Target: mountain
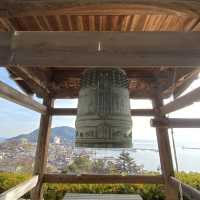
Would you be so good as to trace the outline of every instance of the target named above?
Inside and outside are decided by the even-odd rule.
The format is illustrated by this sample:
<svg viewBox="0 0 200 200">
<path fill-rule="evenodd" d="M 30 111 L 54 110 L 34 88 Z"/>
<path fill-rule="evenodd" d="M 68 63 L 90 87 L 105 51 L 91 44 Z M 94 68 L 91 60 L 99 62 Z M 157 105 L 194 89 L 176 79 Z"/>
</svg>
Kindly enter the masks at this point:
<svg viewBox="0 0 200 200">
<path fill-rule="evenodd" d="M 1 137 L 0 138 L 0 143 L 4 142 L 6 139 Z"/>
<path fill-rule="evenodd" d="M 66 126 L 63 126 L 59 127 L 55 127 L 51 129 L 51 135 L 50 142 L 53 142 L 55 137 L 59 137 L 62 143 L 73 143 L 75 140 L 75 129 L 71 127 Z M 35 130 L 28 134 L 22 134 L 18 136 L 7 139 L 7 141 L 19 140 L 23 140 L 24 139 L 28 141 L 28 142 L 35 143 L 37 142 L 38 134 L 38 129 Z"/>
</svg>

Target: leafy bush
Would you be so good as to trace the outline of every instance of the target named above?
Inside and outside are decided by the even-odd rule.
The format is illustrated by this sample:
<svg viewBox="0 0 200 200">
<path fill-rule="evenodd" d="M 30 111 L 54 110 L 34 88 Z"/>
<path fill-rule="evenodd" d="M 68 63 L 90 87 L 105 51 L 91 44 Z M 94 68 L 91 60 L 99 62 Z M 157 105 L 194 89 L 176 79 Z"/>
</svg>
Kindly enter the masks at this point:
<svg viewBox="0 0 200 200">
<path fill-rule="evenodd" d="M 62 199 L 65 193 L 98 193 L 103 194 L 103 193 L 130 194 L 140 194 L 144 199 L 145 200 L 163 200 L 164 196 L 161 190 L 161 186 L 157 185 L 143 185 L 139 184 L 135 185 L 129 184 L 104 184 L 106 185 L 100 184 L 52 184 L 50 185 L 46 185 L 45 195 L 45 199 L 52 200 L 56 199 L 57 200 Z"/>
<path fill-rule="evenodd" d="M 27 174 L 22 174 L 6 173 L 0 173 L 0 192 L 2 192 L 9 189 L 10 188 L 16 186 L 18 184 L 19 184 L 28 179 L 32 176 Z"/>
<path fill-rule="evenodd" d="M 44 191 L 44 195 L 45 199 L 50 200 L 60 200 L 64 196 L 66 192 L 71 193 L 106 193 L 127 194 L 140 194 L 143 198 L 145 200 L 163 200 L 164 198 L 163 190 L 163 186 L 161 185 L 131 184 L 45 184 Z M 31 175 L 25 174 L 2 173 L 0 173 L 0 192 L 2 192 L 22 182 L 31 177 Z M 187 173 L 184 172 L 177 174 L 177 177 L 185 183 L 190 185 L 200 190 L 200 173 Z"/>
</svg>

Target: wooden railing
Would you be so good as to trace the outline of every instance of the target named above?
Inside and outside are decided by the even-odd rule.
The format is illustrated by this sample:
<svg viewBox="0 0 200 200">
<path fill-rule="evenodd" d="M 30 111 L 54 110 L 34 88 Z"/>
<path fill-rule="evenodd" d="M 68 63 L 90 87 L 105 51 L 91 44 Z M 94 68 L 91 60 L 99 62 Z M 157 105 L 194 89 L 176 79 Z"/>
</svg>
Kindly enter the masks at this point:
<svg viewBox="0 0 200 200">
<path fill-rule="evenodd" d="M 190 200 L 199 200 L 200 198 L 200 191 L 184 183 L 183 183 L 179 180 L 173 177 L 171 177 L 170 180 L 171 180 L 171 184 L 175 187 L 176 187 L 177 190 L 180 190 L 180 186 L 183 193 L 183 196 L 187 197 Z"/>
<path fill-rule="evenodd" d="M 32 178 L 12 188 L 1 194 L 0 195 L 0 200 L 16 200 L 18 199 L 31 190 L 37 185 L 38 180 L 38 176 L 33 176 Z"/>
<path fill-rule="evenodd" d="M 118 175 L 91 175 L 87 174 L 81 175 L 74 175 L 56 174 L 44 174 L 44 176 L 43 181 L 46 183 L 66 183 L 70 184 L 74 183 L 81 184 L 117 184 L 121 183 L 128 184 L 132 184 L 137 183 L 137 184 L 141 183 L 150 184 L 164 184 L 164 180 L 162 176 L 160 175 L 155 176 L 133 175 L 124 176 Z"/>
</svg>

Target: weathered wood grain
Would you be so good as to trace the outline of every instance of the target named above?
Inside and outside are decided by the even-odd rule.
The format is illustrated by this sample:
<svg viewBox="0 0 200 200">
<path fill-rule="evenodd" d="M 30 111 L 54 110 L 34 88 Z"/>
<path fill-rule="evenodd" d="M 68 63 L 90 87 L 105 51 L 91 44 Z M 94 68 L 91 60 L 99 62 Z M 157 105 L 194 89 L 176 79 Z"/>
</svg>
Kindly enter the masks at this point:
<svg viewBox="0 0 200 200">
<path fill-rule="evenodd" d="M 194 119 L 178 118 L 166 118 L 164 119 L 152 119 L 151 122 L 151 126 L 154 127 L 158 127 L 175 128 L 200 128 L 200 119 L 196 119 L 192 118 Z"/>
<path fill-rule="evenodd" d="M 160 109 L 163 114 L 171 113 L 172 112 L 183 108 L 192 104 L 200 99 L 200 87 L 197 88 L 193 90 L 194 91 L 189 92 L 186 94 L 165 105 L 163 105 Z"/>
<path fill-rule="evenodd" d="M 36 152 L 35 161 L 34 171 L 33 174 L 38 174 L 39 176 L 38 182 L 36 186 L 33 190 L 31 194 L 31 200 L 42 200 L 43 198 L 43 178 L 44 174 L 46 171 L 47 160 L 48 154 L 48 149 L 51 132 L 51 127 L 52 117 L 50 114 L 50 110 L 53 105 L 53 99 L 49 98 L 45 98 L 43 103 L 47 108 L 47 110 L 45 114 L 41 116 L 40 123 L 40 125 L 38 137 Z"/>
<path fill-rule="evenodd" d="M 181 32 L 142 32 L 138 33 L 106 32 L 16 32 L 12 39 L 12 50 L 15 54 L 12 54 L 12 60 L 10 60 L 10 64 L 16 65 L 50 67 L 78 67 L 82 66 L 93 67 L 109 67 L 107 66 L 117 67 L 121 66 L 126 67 L 142 67 L 146 66 L 151 67 L 158 67 L 163 66 L 167 67 L 171 66 L 184 67 L 198 67 L 200 63 L 200 46 L 197 44 L 200 39 L 200 34 L 196 32 L 187 33 Z"/>
<path fill-rule="evenodd" d="M 35 187 L 38 181 L 38 176 L 36 175 L 37 176 L 33 176 L 31 179 L 24 182 L 12 188 L 1 194 L 0 195 L 0 200 L 17 200 L 25 194 Z"/>
<path fill-rule="evenodd" d="M 180 189 L 180 185 L 181 186 L 183 193 L 184 196 L 191 200 L 196 200 L 200 199 L 200 191 L 184 183 L 173 177 L 171 177 L 171 184 L 179 190 Z"/>
<path fill-rule="evenodd" d="M 12 72 L 14 80 L 20 79 L 21 80 L 16 82 L 20 85 L 20 81 L 23 85 L 23 83 L 27 84 L 30 89 L 31 89 L 32 93 L 36 93 L 38 96 L 45 97 L 50 93 L 48 86 L 48 81 L 47 76 L 42 72 L 44 71 L 33 68 L 28 68 L 16 66 L 12 67 L 13 66 L 10 66 L 6 68 L 11 72 Z"/>
<path fill-rule="evenodd" d="M 10 101 L 25 107 L 40 113 L 44 114 L 46 111 L 46 106 L 43 105 L 34 100 L 29 96 L 25 95 L 22 93 L 11 87 L 0 81 L 0 97 L 4 98 Z"/>
<path fill-rule="evenodd" d="M 175 188 L 173 188 L 170 184 L 170 177 L 175 175 L 174 173 L 172 157 L 171 152 L 169 137 L 168 133 L 168 129 L 165 127 L 156 127 L 156 132 L 158 145 L 160 158 L 161 168 L 165 184 L 166 188 L 165 194 L 166 196 L 166 200 L 178 200 L 178 194 Z M 165 118 L 165 116 L 160 112 L 160 108 L 163 104 L 163 101 L 161 96 L 158 91 L 153 100 L 153 108 L 157 111 L 155 115 L 155 120 L 157 120 Z"/>
<path fill-rule="evenodd" d="M 130 175 L 126 176 L 116 175 L 99 175 L 95 174 L 95 175 L 75 175 L 55 174 L 45 174 L 44 177 L 43 181 L 46 183 L 65 183 L 90 184 L 108 184 L 127 183 L 135 183 L 158 184 L 162 184 L 163 182 L 163 177 L 159 175 L 158 176 L 154 176 Z"/>
<path fill-rule="evenodd" d="M 8 10 L 12 10 L 12 14 L 16 17 L 16 14 L 22 13 L 29 11 L 29 12 L 34 10 L 37 12 L 38 10 L 43 11 L 48 9 L 53 10 L 57 9 L 61 9 L 64 7 L 75 7 L 80 6 L 84 7 L 89 5 L 98 7 L 103 6 L 105 7 L 109 5 L 116 6 L 119 4 L 128 5 L 134 5 L 147 6 L 156 7 L 152 10 L 154 10 L 158 13 L 160 8 L 160 12 L 166 8 L 166 12 L 173 11 L 179 13 L 199 13 L 200 4 L 198 0 L 189 1 L 185 0 L 153 0 L 149 2 L 148 0 L 139 0 L 141 1 L 133 0 L 95 0 L 97 1 L 89 0 L 55 0 L 45 0 L 47 1 L 39 0 L 26 1 L 22 0 L 17 1 L 9 0 L 2 0 L 0 6 L 1 11 L 2 9 L 2 15 L 4 14 L 6 15 L 5 11 Z"/>
</svg>

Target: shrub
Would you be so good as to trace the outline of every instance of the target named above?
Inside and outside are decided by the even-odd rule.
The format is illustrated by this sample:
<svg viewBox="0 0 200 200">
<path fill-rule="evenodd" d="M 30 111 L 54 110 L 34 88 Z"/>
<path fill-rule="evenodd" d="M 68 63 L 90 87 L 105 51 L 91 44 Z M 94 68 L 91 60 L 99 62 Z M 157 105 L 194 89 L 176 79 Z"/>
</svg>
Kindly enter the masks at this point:
<svg viewBox="0 0 200 200">
<path fill-rule="evenodd" d="M 50 200 L 58 200 L 62 199 L 66 192 L 67 193 L 106 193 L 127 194 L 140 194 L 144 200 L 164 200 L 163 187 L 164 186 L 160 185 L 132 184 L 45 184 L 44 189 L 44 195 L 45 199 Z M 0 193 L 22 182 L 31 177 L 31 175 L 27 174 L 2 173 L 0 173 Z M 177 176 L 181 181 L 194 187 L 200 191 L 200 173 L 188 173 L 182 172 L 177 174 Z M 25 196 L 28 197 L 28 195 Z"/>
</svg>

